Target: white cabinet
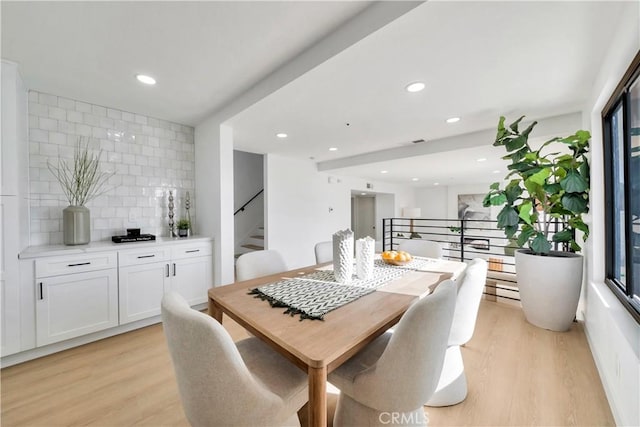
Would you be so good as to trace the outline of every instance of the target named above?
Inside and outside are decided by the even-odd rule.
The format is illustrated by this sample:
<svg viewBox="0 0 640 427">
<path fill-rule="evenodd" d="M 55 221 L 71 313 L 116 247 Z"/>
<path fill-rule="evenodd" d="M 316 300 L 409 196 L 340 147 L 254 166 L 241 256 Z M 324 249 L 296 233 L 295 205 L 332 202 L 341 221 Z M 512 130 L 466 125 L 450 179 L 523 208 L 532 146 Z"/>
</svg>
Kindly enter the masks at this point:
<svg viewBox="0 0 640 427">
<path fill-rule="evenodd" d="M 171 269 L 171 290 L 176 292 L 185 298 L 190 305 L 194 305 L 204 303 L 208 300 L 207 292 L 209 288 L 213 287 L 213 278 L 212 247 L 210 243 L 196 243 L 192 244 L 182 244 L 176 245 L 171 248 L 171 256 L 172 260 Z"/>
<path fill-rule="evenodd" d="M 164 292 L 169 291 L 170 277 L 170 251 L 168 247 L 159 248 L 137 249 L 119 251 L 118 255 L 119 267 L 119 319 L 121 325 L 160 314 L 160 303 Z"/>
<path fill-rule="evenodd" d="M 28 242 L 28 205 L 27 201 L 28 189 L 28 131 L 27 94 L 16 64 L 2 59 L 0 63 L 1 90 L 0 109 L 1 134 L 0 157 L 0 357 L 19 352 L 22 344 L 21 333 L 22 329 L 20 306 L 20 283 L 18 253 Z"/>
<path fill-rule="evenodd" d="M 0 311 L 0 357 L 20 351 L 20 305 L 18 260 L 14 253 L 8 248 L 17 240 L 18 232 L 12 220 L 17 217 L 17 196 L 0 196 L 0 222 L 2 239 L 0 243 L 0 300 L 2 304 Z"/>
<path fill-rule="evenodd" d="M 36 260 L 36 341 L 38 347 L 113 327 L 118 326 L 118 290 L 116 253 L 106 253 L 98 255 L 86 255 L 53 257 Z"/>
<path fill-rule="evenodd" d="M 210 242 L 194 242 L 168 245 L 152 248 L 124 250 L 118 252 L 119 268 L 119 302 L 120 312 L 119 316 L 120 324 L 132 322 L 160 314 L 160 305 L 163 294 L 170 290 L 177 292 L 185 298 L 190 305 L 196 305 L 207 301 L 207 290 L 213 285 L 212 247 Z"/>
</svg>

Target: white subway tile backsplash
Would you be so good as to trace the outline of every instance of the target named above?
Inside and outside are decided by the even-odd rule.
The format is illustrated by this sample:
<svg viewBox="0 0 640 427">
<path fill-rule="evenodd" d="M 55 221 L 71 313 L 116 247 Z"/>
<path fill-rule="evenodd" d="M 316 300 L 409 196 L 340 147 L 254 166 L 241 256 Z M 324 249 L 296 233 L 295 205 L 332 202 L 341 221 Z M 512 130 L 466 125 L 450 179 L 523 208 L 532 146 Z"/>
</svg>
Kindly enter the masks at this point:
<svg viewBox="0 0 640 427">
<path fill-rule="evenodd" d="M 102 117 L 106 117 L 107 115 L 107 109 L 104 107 L 99 106 L 95 105 L 92 105 L 92 114 L 95 116 Z"/>
<path fill-rule="evenodd" d="M 83 116 L 82 112 L 68 110 L 67 113 L 67 121 L 69 122 L 78 123 L 82 123 L 83 121 Z"/>
<path fill-rule="evenodd" d="M 58 98 L 57 96 L 48 94 L 40 93 L 39 96 L 38 102 L 41 104 L 52 106 L 57 106 L 58 104 Z"/>
<path fill-rule="evenodd" d="M 91 113 L 92 111 L 92 105 L 84 102 L 78 101 L 76 101 L 75 106 L 75 110 L 82 113 Z"/>
<path fill-rule="evenodd" d="M 66 112 L 64 109 L 56 107 L 49 107 L 48 112 L 48 116 L 53 119 L 60 120 L 66 120 Z"/>
<path fill-rule="evenodd" d="M 57 131 L 58 129 L 58 121 L 54 119 L 44 117 L 40 117 L 39 120 L 39 125 L 40 129 L 44 130 Z"/>
<path fill-rule="evenodd" d="M 64 110 L 74 110 L 75 108 L 75 101 L 67 98 L 59 97 L 58 98 L 58 107 Z"/>
<path fill-rule="evenodd" d="M 110 109 L 107 109 L 107 117 L 111 119 L 123 120 L 122 119 L 122 112 L 118 110 L 112 109 L 108 108 Z"/>
<path fill-rule="evenodd" d="M 185 216 L 184 197 L 188 190 L 194 207 L 194 155 L 193 128 L 179 124 L 48 94 L 29 91 L 29 136 L 31 235 L 30 245 L 62 244 L 62 210 L 68 203 L 59 184 L 47 167 L 47 160 L 55 164 L 58 156 L 72 160 L 79 135 L 87 137 L 92 150 L 102 150 L 101 171 L 113 170 L 116 174 L 109 180 L 109 186 L 116 186 L 87 204 L 91 214 L 92 240 L 110 240 L 112 235 L 124 233 L 126 227 L 142 227 L 142 232 L 164 236 L 168 235 L 168 191 L 173 190 L 176 219 Z M 129 212 L 137 219 L 129 222 Z M 190 213 L 195 223 L 195 208 Z"/>
</svg>

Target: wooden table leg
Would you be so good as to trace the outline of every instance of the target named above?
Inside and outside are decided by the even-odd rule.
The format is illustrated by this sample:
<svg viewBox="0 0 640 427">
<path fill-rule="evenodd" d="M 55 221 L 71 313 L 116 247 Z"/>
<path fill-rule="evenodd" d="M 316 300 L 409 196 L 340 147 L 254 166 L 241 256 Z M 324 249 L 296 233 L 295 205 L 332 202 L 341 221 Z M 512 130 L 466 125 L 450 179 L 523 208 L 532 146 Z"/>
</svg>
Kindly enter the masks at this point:
<svg viewBox="0 0 640 427">
<path fill-rule="evenodd" d="M 209 298 L 208 301 L 208 314 L 222 324 L 223 312 L 221 308 L 217 305 L 213 299 Z"/>
<path fill-rule="evenodd" d="M 309 367 L 308 370 L 309 396 L 309 427 L 327 427 L 327 400 L 326 396 L 327 368 L 325 367 L 317 368 Z"/>
</svg>

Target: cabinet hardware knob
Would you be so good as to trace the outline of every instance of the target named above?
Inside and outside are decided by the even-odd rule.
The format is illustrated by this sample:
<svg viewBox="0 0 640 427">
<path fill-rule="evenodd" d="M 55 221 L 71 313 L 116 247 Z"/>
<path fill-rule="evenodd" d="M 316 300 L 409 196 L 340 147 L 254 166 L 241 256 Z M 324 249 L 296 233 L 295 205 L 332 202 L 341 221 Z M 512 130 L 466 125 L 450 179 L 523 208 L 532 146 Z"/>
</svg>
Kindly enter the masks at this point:
<svg viewBox="0 0 640 427">
<path fill-rule="evenodd" d="M 166 277 L 169 277 L 170 275 L 170 268 L 168 262 L 166 265 Z"/>
<path fill-rule="evenodd" d="M 147 255 L 139 256 L 136 258 L 140 259 L 145 258 L 150 258 L 155 257 L 155 254 L 151 254 L 153 255 Z"/>
<path fill-rule="evenodd" d="M 78 263 L 72 264 L 68 264 L 69 267 L 81 266 L 85 265 L 89 265 L 92 263 L 90 262 L 86 262 L 82 263 Z"/>
<path fill-rule="evenodd" d="M 176 276 L 176 263 L 173 263 L 173 276 Z"/>
<path fill-rule="evenodd" d="M 190 250 L 184 251 L 187 253 L 192 253 L 201 251 L 198 249 L 194 249 L 196 250 Z"/>
<path fill-rule="evenodd" d="M 39 282 L 39 286 L 40 298 L 38 299 L 42 300 L 44 299 L 43 292 L 43 282 Z"/>
</svg>

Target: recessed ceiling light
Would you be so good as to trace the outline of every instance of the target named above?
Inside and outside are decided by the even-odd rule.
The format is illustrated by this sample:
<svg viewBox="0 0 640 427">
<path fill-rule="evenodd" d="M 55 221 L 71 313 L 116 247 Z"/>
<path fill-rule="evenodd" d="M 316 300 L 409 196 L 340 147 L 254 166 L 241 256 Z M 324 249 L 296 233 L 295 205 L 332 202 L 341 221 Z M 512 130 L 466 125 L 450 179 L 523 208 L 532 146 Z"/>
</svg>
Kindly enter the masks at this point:
<svg viewBox="0 0 640 427">
<path fill-rule="evenodd" d="M 339 149 L 335 147 L 331 147 L 330 149 L 329 147 L 329 151 L 336 151 Z"/>
<path fill-rule="evenodd" d="M 283 139 L 288 137 L 288 134 L 284 133 L 278 133 L 275 135 L 279 138 Z"/>
<path fill-rule="evenodd" d="M 363 195 L 363 196 L 368 194 L 364 192 L 360 194 Z"/>
<path fill-rule="evenodd" d="M 460 121 L 460 117 L 453 117 L 446 119 L 446 122 L 449 123 L 455 123 L 459 121 Z"/>
<path fill-rule="evenodd" d="M 411 179 L 413 180 L 411 181 L 419 181 L 419 178 L 415 177 Z"/>
<path fill-rule="evenodd" d="M 479 158 L 478 157 L 477 162 L 483 162 L 487 160 L 486 158 Z"/>
<path fill-rule="evenodd" d="M 379 172 L 382 174 L 385 174 L 389 172 L 387 170 L 383 170 Z"/>
<path fill-rule="evenodd" d="M 425 87 L 425 83 L 421 82 L 414 82 L 407 85 L 406 88 L 407 91 L 413 93 L 422 91 Z"/>
<path fill-rule="evenodd" d="M 432 184 L 435 186 L 438 186 L 439 184 L 440 183 L 436 182 Z"/>
<path fill-rule="evenodd" d="M 149 85 L 154 85 L 156 84 L 156 80 L 152 77 L 146 75 L 138 74 L 137 73 L 136 78 L 137 80 L 142 83 Z"/>
<path fill-rule="evenodd" d="M 492 173 L 497 174 L 501 172 L 500 170 L 496 170 L 492 171 Z"/>
</svg>

